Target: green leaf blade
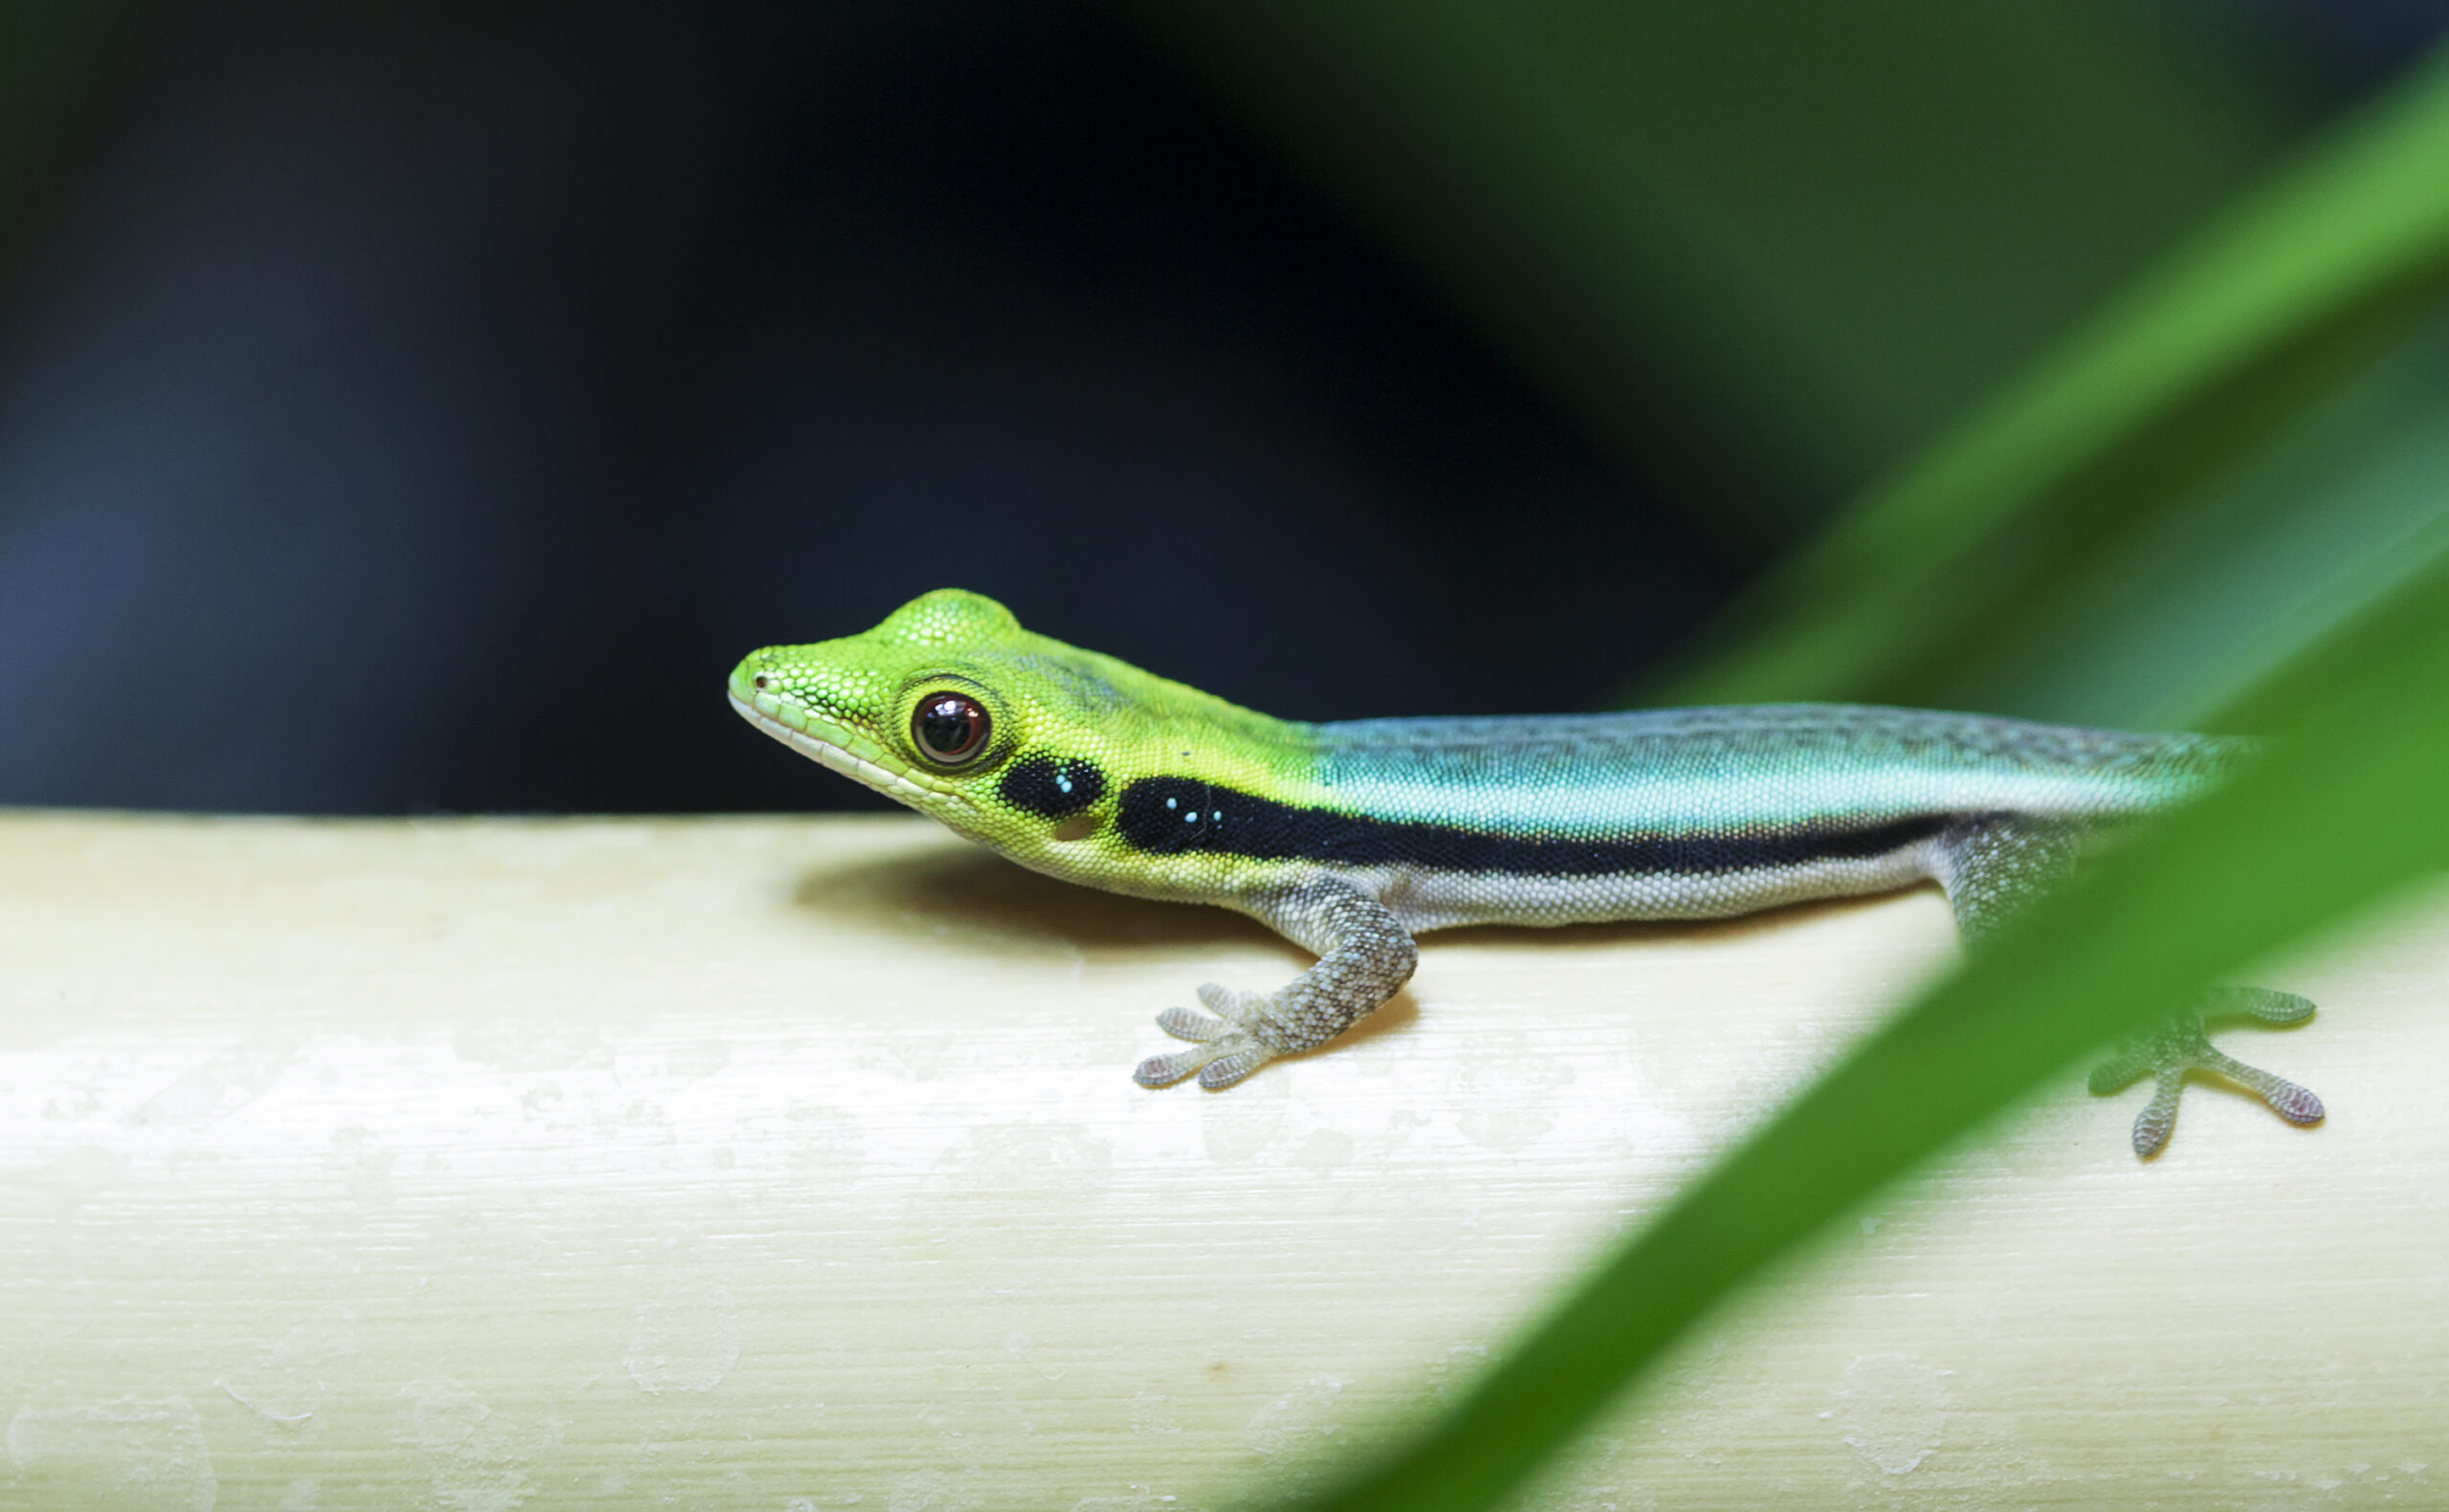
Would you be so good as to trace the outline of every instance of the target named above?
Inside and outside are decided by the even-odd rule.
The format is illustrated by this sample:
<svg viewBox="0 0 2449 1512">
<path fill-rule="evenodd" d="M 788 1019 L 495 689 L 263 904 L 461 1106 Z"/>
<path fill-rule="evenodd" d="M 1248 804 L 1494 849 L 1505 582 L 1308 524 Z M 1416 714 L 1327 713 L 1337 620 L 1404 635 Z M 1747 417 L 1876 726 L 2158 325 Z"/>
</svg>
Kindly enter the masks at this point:
<svg viewBox="0 0 2449 1512">
<path fill-rule="evenodd" d="M 2162 507 L 2206 466 L 2235 452 L 2381 340 L 2431 318 L 2449 284 L 2449 52 L 2430 59 L 2387 99 L 2219 222 L 1976 421 L 1883 487 L 1765 579 L 1731 612 L 1708 663 L 1659 691 L 1656 701 L 1708 703 L 1819 696 L 1917 702 L 1929 696 L 1931 662 L 1984 641 L 2017 605 L 2038 597 L 2111 515 Z"/>
</svg>

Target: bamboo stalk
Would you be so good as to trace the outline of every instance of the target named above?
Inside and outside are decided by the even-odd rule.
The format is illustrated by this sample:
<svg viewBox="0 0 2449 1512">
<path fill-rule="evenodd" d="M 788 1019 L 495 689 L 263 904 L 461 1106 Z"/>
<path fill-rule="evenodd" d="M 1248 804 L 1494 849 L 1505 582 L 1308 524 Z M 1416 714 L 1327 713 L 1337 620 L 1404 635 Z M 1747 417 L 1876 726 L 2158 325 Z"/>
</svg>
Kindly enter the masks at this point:
<svg viewBox="0 0 2449 1512">
<path fill-rule="evenodd" d="M 1128 1069 L 1162 1041 L 1149 1019 L 1204 979 L 1265 986 L 1303 964 L 1294 949 L 1224 912 L 1113 899 L 1031 877 L 912 819 L 311 822 L 19 813 L 0 817 L 0 1506 L 893 1508 L 1224 1506 L 1315 1484 L 1469 1375 L 1555 1288 L 1954 954 L 1944 906 L 1930 892 L 1708 926 L 1432 936 L 1411 990 L 1350 1041 L 1219 1095 L 1136 1088 Z M 2449 902 L 2435 898 L 2264 978 L 2324 1004 L 2310 1029 L 2224 1037 L 2329 1100 L 2323 1129 L 2292 1131 L 2242 1095 L 2191 1090 L 2168 1155 L 2138 1167 L 2124 1133 L 2144 1091 L 2093 1100 L 2071 1076 L 1718 1318 L 1539 1497 L 1554 1507 L 2449 1505 L 2449 1135 L 2438 1068 L 2449 1063 Z"/>
</svg>

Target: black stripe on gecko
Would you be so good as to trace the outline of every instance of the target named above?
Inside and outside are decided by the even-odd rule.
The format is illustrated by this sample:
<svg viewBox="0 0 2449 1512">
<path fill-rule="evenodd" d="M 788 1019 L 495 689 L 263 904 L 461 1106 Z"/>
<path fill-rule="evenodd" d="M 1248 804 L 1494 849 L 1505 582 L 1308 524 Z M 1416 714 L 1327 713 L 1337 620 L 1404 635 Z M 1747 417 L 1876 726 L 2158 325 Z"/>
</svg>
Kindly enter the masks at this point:
<svg viewBox="0 0 2449 1512">
<path fill-rule="evenodd" d="M 1260 860 L 1303 860 L 1355 866 L 1407 865 L 1452 871 L 1530 875 L 1722 874 L 1886 854 L 1939 835 L 1954 822 L 1952 815 L 1924 815 L 1867 824 L 1740 829 L 1705 835 L 1606 838 L 1512 836 L 1430 822 L 1380 820 L 1325 809 L 1294 807 L 1200 780 L 1166 777 L 1136 779 L 1123 788 L 1115 829 L 1132 847 L 1150 854 L 1216 853 Z"/>
</svg>

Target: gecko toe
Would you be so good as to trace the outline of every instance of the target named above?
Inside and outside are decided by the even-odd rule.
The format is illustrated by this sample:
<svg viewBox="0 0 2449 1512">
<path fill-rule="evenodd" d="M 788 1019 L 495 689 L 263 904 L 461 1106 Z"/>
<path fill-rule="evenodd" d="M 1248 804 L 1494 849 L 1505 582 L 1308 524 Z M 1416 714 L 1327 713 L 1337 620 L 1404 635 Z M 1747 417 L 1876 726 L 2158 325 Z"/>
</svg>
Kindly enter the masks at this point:
<svg viewBox="0 0 2449 1512">
<path fill-rule="evenodd" d="M 2263 1092 L 2265 1102 L 2284 1120 L 2300 1127 L 2308 1127 L 2324 1121 L 2327 1115 L 2326 1108 L 2320 1098 L 2307 1088 L 2274 1078 L 2278 1085 L 2273 1090 Z"/>
<path fill-rule="evenodd" d="M 1253 1013 L 1263 1010 L 1272 999 L 1270 995 L 1237 990 L 1215 982 L 1206 982 L 1198 987 L 1197 996 L 1202 1006 L 1224 1020 L 1235 1023 L 1245 1022 Z"/>
<path fill-rule="evenodd" d="M 1231 1024 L 1216 1017 L 1184 1008 L 1169 1007 L 1159 1013 L 1156 1020 L 1159 1028 L 1176 1039 L 1196 1043 L 1212 1042 L 1233 1032 Z"/>
<path fill-rule="evenodd" d="M 2087 1077 L 2087 1089 L 2095 1095 L 2105 1095 L 2118 1091 L 2152 1069 L 2152 1060 L 2148 1054 L 2129 1046 L 2121 1046 L 2118 1051 L 2093 1067 Z"/>
<path fill-rule="evenodd" d="M 2292 1025 L 2309 1019 L 2316 1013 L 2316 1005 L 2310 1000 L 2298 995 L 2267 989 L 2247 987 L 2224 987 L 2214 990 L 2204 997 L 2200 1010 L 2204 1017 L 2241 1016 L 2277 1025 Z"/>
<path fill-rule="evenodd" d="M 1160 1054 L 1144 1059 L 1134 1071 L 1133 1080 L 1143 1087 L 1155 1089 L 1172 1085 L 1199 1072 L 1221 1053 L 1213 1046 L 1202 1046 L 1194 1049 Z"/>
<path fill-rule="evenodd" d="M 2158 1116 L 2156 1109 L 2149 1107 L 2136 1118 L 2131 1132 L 2131 1147 L 2138 1159 L 2151 1160 L 2164 1149 L 2173 1130 L 2173 1120 Z"/>
<path fill-rule="evenodd" d="M 2182 1086 L 2183 1071 L 2179 1068 L 2158 1071 L 2154 1095 L 2135 1119 L 2131 1132 L 2131 1146 L 2138 1158 L 2148 1160 L 2157 1156 L 2166 1146 L 2172 1134 Z"/>
<path fill-rule="evenodd" d="M 1210 1091 L 1219 1091 L 1233 1085 L 1249 1076 L 1272 1058 L 1272 1052 L 1262 1046 L 1247 1043 L 1245 1047 L 1221 1056 L 1202 1068 L 1198 1077 L 1200 1086 Z"/>
</svg>

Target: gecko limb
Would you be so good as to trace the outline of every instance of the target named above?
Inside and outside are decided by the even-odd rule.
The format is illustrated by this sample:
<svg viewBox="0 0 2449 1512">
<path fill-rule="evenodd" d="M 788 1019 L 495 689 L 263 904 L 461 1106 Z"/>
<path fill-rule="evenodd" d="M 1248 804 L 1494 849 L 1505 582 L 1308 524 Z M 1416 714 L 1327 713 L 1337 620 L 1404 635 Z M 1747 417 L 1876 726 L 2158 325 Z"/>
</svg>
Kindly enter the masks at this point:
<svg viewBox="0 0 2449 1512">
<path fill-rule="evenodd" d="M 2087 1079 L 2095 1094 L 2112 1093 L 2148 1073 L 2155 1078 L 2155 1092 L 2132 1127 L 2132 1146 L 2139 1157 L 2150 1158 L 2164 1149 L 2173 1129 L 2183 1083 L 2190 1070 L 2221 1077 L 2254 1091 L 2284 1119 L 2301 1126 L 2319 1123 L 2325 1115 L 2322 1101 L 2312 1091 L 2226 1056 L 2208 1042 L 2205 1019 L 2244 1015 L 2273 1024 L 2297 1024 L 2313 1015 L 2315 1005 L 2301 997 L 2261 988 L 2222 987 L 2142 1033 L 2124 1039 Z M 2078 839 L 2071 830 L 2003 814 L 1971 822 L 1939 841 L 1933 869 L 1947 892 L 1968 948 L 1976 949 L 1996 929 L 2072 872 Z"/>
<path fill-rule="evenodd" d="M 1133 1074 L 1139 1085 L 1165 1086 L 1196 1073 L 1202 1088 L 1218 1091 L 1243 1080 L 1271 1059 L 1322 1045 L 1390 998 L 1413 974 L 1418 956 L 1410 932 L 1382 905 L 1343 882 L 1324 880 L 1276 894 L 1253 911 L 1278 931 L 1321 956 L 1316 963 L 1286 986 L 1271 993 L 1243 992 L 1208 982 L 1198 990 L 1206 1013 L 1178 1007 L 1165 1009 L 1156 1020 L 1165 1032 L 1194 1047 L 1145 1059 Z"/>
<path fill-rule="evenodd" d="M 2068 827 L 2005 815 L 1976 818 L 1948 832 L 1936 842 L 1932 870 L 1945 891 L 1966 948 L 1976 951 L 1998 928 L 2072 875 L 2078 849 L 2078 835 Z"/>
</svg>

